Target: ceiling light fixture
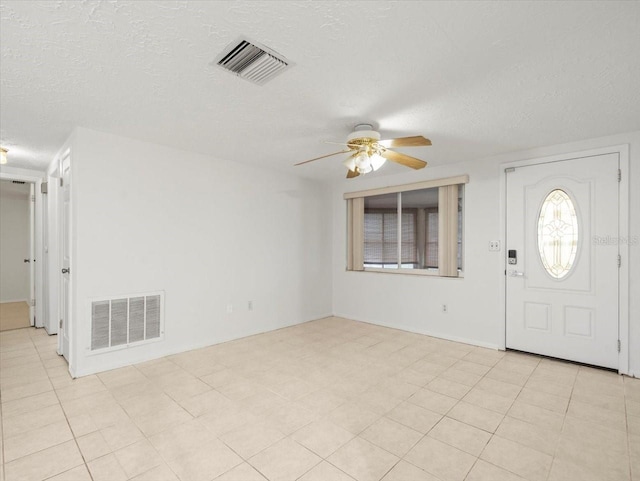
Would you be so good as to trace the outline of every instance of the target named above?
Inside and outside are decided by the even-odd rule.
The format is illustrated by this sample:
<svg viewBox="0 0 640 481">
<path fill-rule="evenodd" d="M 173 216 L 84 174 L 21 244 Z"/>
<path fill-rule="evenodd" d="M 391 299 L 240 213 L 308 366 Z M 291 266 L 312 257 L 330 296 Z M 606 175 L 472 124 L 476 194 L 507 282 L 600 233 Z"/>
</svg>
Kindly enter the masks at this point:
<svg viewBox="0 0 640 481">
<path fill-rule="evenodd" d="M 331 156 L 350 153 L 350 155 L 343 163 L 348 170 L 347 175 L 348 179 L 377 170 L 383 166 L 387 160 L 414 169 L 420 169 L 426 166 L 427 162 L 396 151 L 391 149 L 410 147 L 431 146 L 431 141 L 422 136 L 414 136 L 383 140 L 380 140 L 380 134 L 374 130 L 372 124 L 357 124 L 347 139 L 347 143 L 336 143 L 346 146 L 348 150 L 343 150 L 294 164 L 297 166 L 305 164 Z"/>
<path fill-rule="evenodd" d="M 387 160 L 376 152 L 370 153 L 367 149 L 363 149 L 353 156 L 352 156 L 345 160 L 343 164 L 351 171 L 363 174 L 378 170 Z"/>
<path fill-rule="evenodd" d="M 0 148 L 0 164 L 7 164 L 8 160 L 7 155 L 8 151 L 6 149 L 2 148 Z"/>
<path fill-rule="evenodd" d="M 348 136 L 347 145 L 358 150 L 357 154 L 353 155 L 344 162 L 344 165 L 351 171 L 362 175 L 373 171 L 377 171 L 387 160 L 381 155 L 384 150 L 377 142 L 380 140 L 380 134 L 373 130 L 372 126 L 368 124 L 360 124 L 355 127 L 354 131 Z"/>
</svg>

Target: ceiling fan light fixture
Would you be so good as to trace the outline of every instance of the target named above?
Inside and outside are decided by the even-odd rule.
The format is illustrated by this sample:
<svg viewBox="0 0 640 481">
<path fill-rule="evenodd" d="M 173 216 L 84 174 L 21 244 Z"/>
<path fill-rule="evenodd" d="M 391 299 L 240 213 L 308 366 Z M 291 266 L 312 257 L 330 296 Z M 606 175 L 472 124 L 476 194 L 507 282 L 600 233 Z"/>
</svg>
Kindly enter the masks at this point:
<svg viewBox="0 0 640 481">
<path fill-rule="evenodd" d="M 348 158 L 343 160 L 343 164 L 348 170 L 347 178 L 349 179 L 378 170 L 389 160 L 393 162 L 415 170 L 425 168 L 427 162 L 393 150 L 397 148 L 410 147 L 419 147 L 432 145 L 430 140 L 420 135 L 382 140 L 380 135 L 371 124 L 358 124 L 348 136 L 346 144 L 338 144 L 345 145 L 347 149 L 318 157 L 295 164 L 297 166 L 332 156 L 350 153 Z"/>
<path fill-rule="evenodd" d="M 370 164 L 374 171 L 377 171 L 386 161 L 386 159 L 381 155 L 377 153 L 373 153 L 370 157 Z"/>
<path fill-rule="evenodd" d="M 355 157 L 353 156 L 349 156 L 343 163 L 344 166 L 349 170 L 355 172 L 356 170 L 356 166 Z"/>
<path fill-rule="evenodd" d="M 373 169 L 371 164 L 371 160 L 367 152 L 363 150 L 355 156 L 354 161 L 359 173 L 364 174 L 372 171 Z"/>
</svg>

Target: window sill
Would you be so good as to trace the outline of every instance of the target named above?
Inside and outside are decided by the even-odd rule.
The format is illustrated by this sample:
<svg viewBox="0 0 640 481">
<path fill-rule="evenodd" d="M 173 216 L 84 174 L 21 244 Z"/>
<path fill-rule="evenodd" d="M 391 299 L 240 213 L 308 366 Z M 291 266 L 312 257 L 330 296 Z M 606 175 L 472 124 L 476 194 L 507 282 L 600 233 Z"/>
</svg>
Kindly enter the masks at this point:
<svg viewBox="0 0 640 481">
<path fill-rule="evenodd" d="M 348 272 L 359 272 L 380 273 L 400 275 L 420 276 L 433 277 L 445 279 L 460 279 L 464 278 L 464 272 L 459 272 L 457 277 L 447 277 L 439 275 L 438 271 L 434 270 L 408 269 L 396 269 L 374 268 L 365 268 L 361 271 L 351 270 L 345 270 Z"/>
</svg>

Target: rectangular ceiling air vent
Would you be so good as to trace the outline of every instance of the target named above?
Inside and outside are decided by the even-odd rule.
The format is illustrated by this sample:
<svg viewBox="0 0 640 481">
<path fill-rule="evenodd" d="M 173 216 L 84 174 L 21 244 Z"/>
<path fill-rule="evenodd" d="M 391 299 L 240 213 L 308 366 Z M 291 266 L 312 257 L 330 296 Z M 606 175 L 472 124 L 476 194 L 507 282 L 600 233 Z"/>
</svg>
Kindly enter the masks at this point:
<svg viewBox="0 0 640 481">
<path fill-rule="evenodd" d="M 276 52 L 266 47 L 255 42 L 250 41 L 245 38 L 241 38 L 228 45 L 225 49 L 213 62 L 224 69 L 244 79 L 259 85 L 264 84 L 291 66 L 291 62 Z"/>
</svg>

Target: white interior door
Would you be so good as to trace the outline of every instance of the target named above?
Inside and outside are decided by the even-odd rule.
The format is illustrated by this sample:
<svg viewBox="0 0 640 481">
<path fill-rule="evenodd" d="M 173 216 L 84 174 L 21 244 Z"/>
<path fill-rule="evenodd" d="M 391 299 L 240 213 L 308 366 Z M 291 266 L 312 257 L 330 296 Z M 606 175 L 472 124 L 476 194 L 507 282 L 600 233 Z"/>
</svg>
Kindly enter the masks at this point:
<svg viewBox="0 0 640 481">
<path fill-rule="evenodd" d="M 67 155 L 61 162 L 61 173 L 62 183 L 60 199 L 61 210 L 60 215 L 60 264 L 61 268 L 60 291 L 61 296 L 60 301 L 60 318 L 58 346 L 58 352 L 69 362 L 70 315 L 71 297 L 71 277 L 70 273 L 71 265 L 71 217 L 70 178 L 70 159 Z"/>
<path fill-rule="evenodd" d="M 29 203 L 29 253 L 28 257 L 29 275 L 29 318 L 31 327 L 35 325 L 35 304 L 36 300 L 35 291 L 36 293 L 35 284 L 36 280 L 35 271 L 35 263 L 36 259 L 35 252 L 35 185 L 30 182 Z"/>
<path fill-rule="evenodd" d="M 42 225 L 41 233 L 42 239 L 42 259 L 37 259 L 41 267 L 41 279 L 38 281 L 42 283 L 41 297 L 38 301 L 42 307 L 42 319 L 38 321 L 45 329 L 48 334 L 52 335 L 51 324 L 50 307 L 47 293 L 49 276 L 49 240 L 48 236 L 49 229 L 48 206 L 48 195 L 42 195 L 42 205 L 41 209 Z"/>
<path fill-rule="evenodd" d="M 47 179 L 48 184 L 47 205 L 47 228 L 45 249 L 47 253 L 47 258 L 48 262 L 47 269 L 47 291 L 46 295 L 48 303 L 48 308 L 49 316 L 47 320 L 47 331 L 50 335 L 58 334 L 59 325 L 61 317 L 60 308 L 60 283 L 61 279 L 60 272 L 60 231 L 59 227 L 61 214 L 60 199 L 61 199 L 60 174 L 60 166 Z M 58 352 L 62 352 L 59 347 Z"/>
<path fill-rule="evenodd" d="M 506 347 L 611 368 L 618 368 L 618 244 L 618 172 L 619 166 L 618 153 L 519 167 L 506 173 L 507 181 Z"/>
</svg>

